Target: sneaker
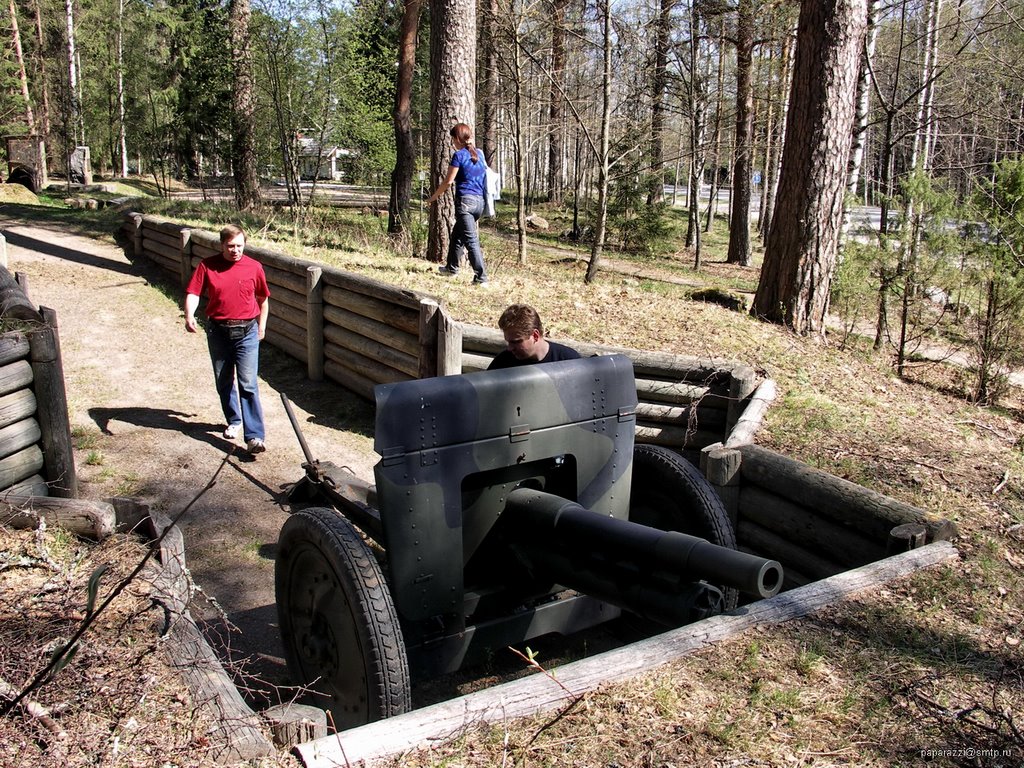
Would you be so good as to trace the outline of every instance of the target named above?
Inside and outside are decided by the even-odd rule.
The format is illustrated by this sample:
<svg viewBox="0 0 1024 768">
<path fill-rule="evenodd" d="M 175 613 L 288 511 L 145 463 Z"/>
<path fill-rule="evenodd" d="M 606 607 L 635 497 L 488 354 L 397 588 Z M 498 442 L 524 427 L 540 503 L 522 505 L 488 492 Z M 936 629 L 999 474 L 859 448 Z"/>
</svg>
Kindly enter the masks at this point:
<svg viewBox="0 0 1024 768">
<path fill-rule="evenodd" d="M 238 424 L 231 424 L 224 430 L 223 437 L 228 440 L 234 440 L 238 438 L 242 427 L 240 423 Z"/>
<path fill-rule="evenodd" d="M 249 453 L 253 455 L 264 452 L 266 451 L 266 447 L 263 441 L 258 438 L 250 438 L 247 443 L 247 449 Z"/>
<path fill-rule="evenodd" d="M 472 281 L 472 285 L 486 285 L 489 283 L 489 279 L 485 276 L 475 276 Z"/>
<path fill-rule="evenodd" d="M 457 275 L 457 270 L 452 269 L 446 265 L 444 265 L 438 268 L 438 273 L 443 276 L 448 277 L 452 277 Z"/>
</svg>

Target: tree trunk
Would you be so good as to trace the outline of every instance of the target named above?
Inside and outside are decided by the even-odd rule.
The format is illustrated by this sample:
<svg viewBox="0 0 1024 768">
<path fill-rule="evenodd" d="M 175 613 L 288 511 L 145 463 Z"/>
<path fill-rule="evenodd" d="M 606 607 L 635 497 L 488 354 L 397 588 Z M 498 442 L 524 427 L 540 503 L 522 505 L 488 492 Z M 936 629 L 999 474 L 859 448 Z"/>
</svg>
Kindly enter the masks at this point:
<svg viewBox="0 0 1024 768">
<path fill-rule="evenodd" d="M 651 136 L 649 166 L 649 182 L 647 204 L 649 208 L 661 203 L 664 197 L 664 137 L 666 117 L 665 101 L 668 83 L 667 63 L 671 45 L 672 15 L 676 0 L 660 0 L 660 8 L 655 30 L 654 70 L 652 79 Z"/>
<path fill-rule="evenodd" d="M 477 24 L 475 3 L 468 4 L 454 0 L 436 0 L 430 4 L 431 32 L 430 36 L 431 108 L 430 130 L 431 144 L 430 187 L 435 190 L 446 174 L 452 155 L 450 130 L 456 123 L 464 122 L 473 127 L 475 114 L 475 93 Z M 431 261 L 440 262 L 446 257 L 449 239 L 454 221 L 453 194 L 446 194 L 436 201 L 430 211 L 427 256 Z"/>
<path fill-rule="evenodd" d="M 389 205 L 388 234 L 399 235 L 405 231 L 410 220 L 410 210 L 412 190 L 412 181 L 415 163 L 415 147 L 412 134 L 411 111 L 413 77 L 415 69 L 416 41 L 421 0 L 405 0 L 399 34 L 399 58 L 393 117 L 396 148 L 396 160 L 391 176 L 391 187 Z"/>
<path fill-rule="evenodd" d="M 552 8 L 551 57 L 551 75 L 549 95 L 549 106 L 547 190 L 548 201 L 559 205 L 563 199 L 563 173 L 562 160 L 564 149 L 563 111 L 562 113 L 566 48 L 565 24 L 566 0 L 554 0 Z"/>
<path fill-rule="evenodd" d="M 10 0 L 9 7 L 13 44 L 21 89 L 25 107 L 26 122 L 29 134 L 35 134 L 35 122 L 24 59 L 17 16 L 17 8 L 14 0 Z"/>
<path fill-rule="evenodd" d="M 838 0 L 834 3 L 802 0 L 798 25 L 797 48 L 778 198 L 752 313 L 764 319 L 788 325 L 799 334 L 822 333 L 841 231 L 844 193 L 855 108 L 856 83 L 867 15 L 866 0 Z"/>
<path fill-rule="evenodd" d="M 486 160 L 492 168 L 497 168 L 498 160 L 497 156 L 498 146 L 497 136 L 499 105 L 499 64 L 496 37 L 500 18 L 498 0 L 483 0 L 486 6 L 480 29 L 484 66 L 485 70 L 483 74 L 484 82 L 481 95 L 483 102 L 481 106 L 482 114 L 481 129 L 477 137 L 479 146 L 483 149 Z"/>
<path fill-rule="evenodd" d="M 754 44 L 754 17 L 753 0 L 739 0 L 737 22 L 736 118 L 730 229 L 727 262 L 749 267 L 751 261 L 749 218 L 751 195 L 753 121 L 753 90 L 752 63 Z"/>
<path fill-rule="evenodd" d="M 594 240 L 590 259 L 584 281 L 589 285 L 596 279 L 603 250 L 607 224 L 608 190 L 610 167 L 611 86 L 612 67 L 611 6 L 610 0 L 601 0 L 599 7 L 603 17 L 603 44 L 602 105 L 600 137 L 598 196 L 598 209 Z"/>
<path fill-rule="evenodd" d="M 252 210 L 260 206 L 260 193 L 258 181 L 255 118 L 255 99 L 252 56 L 250 44 L 250 31 L 251 9 L 249 0 L 230 0 L 230 38 L 231 42 L 233 83 L 232 94 L 232 158 L 236 204 L 240 211 Z"/>
<path fill-rule="evenodd" d="M 126 135 L 126 112 L 124 78 L 124 22 L 125 0 L 118 0 L 118 21 L 116 41 L 117 70 L 116 75 L 118 128 L 117 145 L 117 159 L 119 163 L 119 175 L 123 178 L 128 177 L 128 159 Z"/>
</svg>

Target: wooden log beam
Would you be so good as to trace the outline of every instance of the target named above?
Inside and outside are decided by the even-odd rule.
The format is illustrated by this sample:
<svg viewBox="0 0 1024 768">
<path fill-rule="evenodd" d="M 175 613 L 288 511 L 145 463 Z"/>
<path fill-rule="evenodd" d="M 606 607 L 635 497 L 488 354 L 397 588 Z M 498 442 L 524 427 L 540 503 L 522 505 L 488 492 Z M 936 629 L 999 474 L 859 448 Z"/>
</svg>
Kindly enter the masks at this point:
<svg viewBox="0 0 1024 768">
<path fill-rule="evenodd" d="M 375 362 L 370 370 L 370 377 L 381 383 L 387 383 L 396 380 L 388 369 L 395 371 L 404 377 L 419 378 L 419 364 L 416 357 L 400 351 L 388 344 L 336 326 L 328 326 L 324 329 L 325 345 L 325 356 L 344 364 L 343 353 L 338 353 L 337 348 L 357 353 L 367 359 Z"/>
<path fill-rule="evenodd" d="M 9 425 L 0 429 L 0 459 L 19 451 L 41 440 L 41 429 L 36 419 L 28 418 Z"/>
<path fill-rule="evenodd" d="M 295 341 L 269 327 L 265 336 L 265 342 L 279 349 L 302 363 L 306 363 L 306 353 L 305 344 Z"/>
<path fill-rule="evenodd" d="M 382 323 L 418 338 L 419 332 L 419 312 L 418 305 L 415 310 L 401 305 L 389 303 L 378 298 L 364 295 L 347 289 L 325 284 L 324 289 L 325 318 L 333 321 L 329 311 L 334 308 L 343 309 Z M 325 268 L 324 275 L 328 274 Z"/>
<path fill-rule="evenodd" d="M 96 541 L 102 541 L 114 532 L 116 525 L 115 509 L 111 504 L 103 502 L 44 496 L 30 496 L 5 493 L 0 496 L 0 523 L 18 529 L 36 529 L 42 519 L 49 526 L 58 526 L 78 536 Z"/>
<path fill-rule="evenodd" d="M 418 336 L 380 321 L 347 310 L 325 305 L 323 310 L 323 314 L 325 322 L 324 329 L 332 325 L 338 326 L 365 337 L 377 340 L 396 350 L 414 357 L 419 353 L 419 341 Z"/>
<path fill-rule="evenodd" d="M 5 458 L 0 461 L 0 489 L 6 489 L 25 480 L 41 471 L 44 466 L 43 453 L 37 445 L 32 445 Z"/>
<path fill-rule="evenodd" d="M 726 448 L 733 448 L 752 443 L 754 434 L 762 427 L 764 417 L 770 404 L 774 401 L 776 394 L 776 386 L 774 380 L 766 379 L 758 387 L 751 397 L 750 401 L 740 414 L 725 443 Z"/>
<path fill-rule="evenodd" d="M 26 360 L 22 359 L 0 366 L 0 395 L 5 395 L 17 390 L 30 386 L 33 380 L 33 375 L 30 363 Z"/>
<path fill-rule="evenodd" d="M 312 381 L 318 382 L 324 379 L 324 355 L 323 351 L 324 343 L 324 316 L 322 270 L 317 266 L 309 266 L 306 275 L 307 283 L 306 296 L 307 302 L 306 337 L 307 355 L 307 376 Z"/>
<path fill-rule="evenodd" d="M 959 555 L 949 542 L 940 542 L 850 571 L 739 608 L 730 614 L 717 616 L 552 670 L 558 684 L 541 673 L 296 746 L 295 750 L 307 768 L 322 768 L 379 760 L 398 753 L 463 736 L 467 730 L 490 723 L 540 714 L 565 706 L 570 699 L 610 684 L 627 681 L 705 648 L 758 627 L 777 625 L 807 616 L 847 598 L 926 568 L 951 562 Z"/>
<path fill-rule="evenodd" d="M 18 421 L 31 417 L 36 413 L 37 405 L 36 397 L 32 390 L 26 388 L 0 397 L 0 427 L 4 427 Z"/>
<path fill-rule="evenodd" d="M 6 365 L 16 360 L 27 358 L 29 354 L 29 342 L 27 337 L 22 331 L 12 331 L 0 335 L 0 365 Z"/>
<path fill-rule="evenodd" d="M 5 318 L 16 319 L 28 322 L 41 322 L 40 314 L 28 297 L 24 288 L 7 269 L 0 269 L 0 316 Z"/>
<path fill-rule="evenodd" d="M 805 575 L 808 581 L 830 577 L 845 570 L 844 566 L 828 560 L 818 551 L 809 550 L 748 519 L 741 519 L 736 527 L 737 539 L 740 546 L 753 552 L 761 557 L 778 560 L 782 565 L 787 579 L 791 569 Z"/>
<path fill-rule="evenodd" d="M 946 540 L 957 534 L 952 522 L 937 517 L 917 507 L 903 503 L 877 492 L 811 467 L 796 460 L 755 445 L 746 445 L 738 447 L 743 456 L 741 470 L 744 482 L 760 486 L 801 506 L 809 508 L 841 524 L 863 532 L 867 536 L 885 545 L 891 529 L 905 523 L 921 523 L 927 527 L 929 541 Z"/>
<path fill-rule="evenodd" d="M 271 292 L 271 311 L 275 312 L 279 306 L 283 305 L 298 310 L 304 315 L 307 307 L 307 296 L 305 291 L 297 292 L 290 288 L 272 283 L 268 279 L 268 285 Z"/>
<path fill-rule="evenodd" d="M 846 567 L 855 567 L 884 557 L 887 537 L 872 538 L 856 526 L 839 524 L 820 514 L 820 510 L 804 507 L 783 496 L 772 493 L 757 486 L 744 484 L 739 495 L 739 521 L 748 520 L 776 533 L 780 536 L 803 547 L 812 549 Z"/>
</svg>

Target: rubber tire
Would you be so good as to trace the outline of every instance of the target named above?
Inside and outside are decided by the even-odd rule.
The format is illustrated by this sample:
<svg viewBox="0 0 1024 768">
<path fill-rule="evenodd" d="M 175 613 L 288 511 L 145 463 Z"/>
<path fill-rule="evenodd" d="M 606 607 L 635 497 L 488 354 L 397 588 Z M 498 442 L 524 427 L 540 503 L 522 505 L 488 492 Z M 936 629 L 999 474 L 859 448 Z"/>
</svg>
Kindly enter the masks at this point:
<svg viewBox="0 0 1024 768">
<path fill-rule="evenodd" d="M 316 705 L 330 711 L 338 731 L 406 712 L 411 708 L 410 679 L 405 647 L 394 604 L 376 558 L 357 530 L 334 509 L 315 507 L 292 514 L 281 529 L 275 568 L 275 583 L 280 630 L 288 666 L 297 683 L 307 689 Z"/>
<path fill-rule="evenodd" d="M 697 467 L 672 450 L 656 445 L 641 444 L 634 446 L 629 521 L 666 531 L 676 531 L 703 538 L 716 545 L 735 550 L 737 546 L 735 531 L 728 514 L 719 496 Z M 738 603 L 738 589 L 714 585 L 723 591 L 725 610 L 732 610 Z"/>
</svg>

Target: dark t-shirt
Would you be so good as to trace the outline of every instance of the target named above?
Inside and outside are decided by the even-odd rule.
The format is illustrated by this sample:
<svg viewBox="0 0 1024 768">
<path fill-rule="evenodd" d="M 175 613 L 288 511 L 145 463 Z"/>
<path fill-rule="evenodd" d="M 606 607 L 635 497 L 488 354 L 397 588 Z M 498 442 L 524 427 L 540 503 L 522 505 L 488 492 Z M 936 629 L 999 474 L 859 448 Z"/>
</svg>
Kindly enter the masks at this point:
<svg viewBox="0 0 1024 768">
<path fill-rule="evenodd" d="M 506 349 L 497 355 L 488 366 L 488 370 L 494 370 L 538 363 L 547 363 L 581 358 L 579 353 L 570 347 L 554 342 L 548 341 L 549 349 L 544 358 L 538 361 L 528 360 L 521 360 Z"/>
</svg>

